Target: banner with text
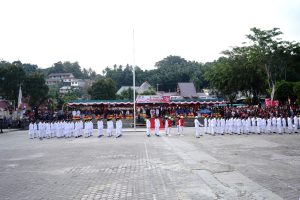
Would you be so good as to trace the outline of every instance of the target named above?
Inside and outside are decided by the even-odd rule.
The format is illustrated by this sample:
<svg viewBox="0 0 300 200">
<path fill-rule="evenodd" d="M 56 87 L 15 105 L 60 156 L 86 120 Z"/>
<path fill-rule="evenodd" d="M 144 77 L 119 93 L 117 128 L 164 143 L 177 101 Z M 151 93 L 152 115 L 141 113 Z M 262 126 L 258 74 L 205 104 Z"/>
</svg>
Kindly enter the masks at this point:
<svg viewBox="0 0 300 200">
<path fill-rule="evenodd" d="M 136 103 L 170 103 L 170 96 L 166 96 L 150 95 L 138 95 L 136 99 Z"/>
<path fill-rule="evenodd" d="M 265 102 L 266 107 L 278 107 L 279 105 L 279 101 L 272 101 L 271 99 L 267 98 L 266 97 Z"/>
</svg>

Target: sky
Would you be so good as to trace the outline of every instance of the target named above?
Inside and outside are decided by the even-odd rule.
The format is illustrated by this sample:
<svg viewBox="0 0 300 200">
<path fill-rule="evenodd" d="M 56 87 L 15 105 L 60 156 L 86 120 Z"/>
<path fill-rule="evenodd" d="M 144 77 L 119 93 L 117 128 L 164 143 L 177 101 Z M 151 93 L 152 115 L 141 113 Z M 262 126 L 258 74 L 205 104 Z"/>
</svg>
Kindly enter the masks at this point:
<svg viewBox="0 0 300 200">
<path fill-rule="evenodd" d="M 234 46 L 240 45 L 246 40 L 245 35 L 250 33 L 250 28 L 255 27 L 266 30 L 278 27 L 285 34 L 281 37 L 286 40 L 300 42 L 300 0 L 294 0 L 198 0 L 55 0 L 0 0 L 0 59 L 11 62 L 19 60 L 23 63 L 35 64 L 42 68 L 49 67 L 59 61 L 79 62 L 80 66 L 86 68 L 91 68 L 100 74 L 106 66 L 134 64 L 145 70 L 154 68 L 155 63 L 170 55 L 181 56 L 187 60 L 205 63 L 215 60 L 221 56 L 220 52 Z"/>
</svg>

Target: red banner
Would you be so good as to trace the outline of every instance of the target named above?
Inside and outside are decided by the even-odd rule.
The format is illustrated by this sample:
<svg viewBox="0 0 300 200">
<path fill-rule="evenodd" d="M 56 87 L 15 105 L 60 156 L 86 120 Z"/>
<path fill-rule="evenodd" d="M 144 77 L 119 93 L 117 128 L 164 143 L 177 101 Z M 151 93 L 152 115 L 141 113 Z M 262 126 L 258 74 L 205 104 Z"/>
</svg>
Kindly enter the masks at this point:
<svg viewBox="0 0 300 200">
<path fill-rule="evenodd" d="M 163 96 L 153 95 L 149 95 L 145 96 L 139 95 L 136 99 L 136 103 L 170 103 L 170 96 Z"/>
<path fill-rule="evenodd" d="M 279 101 L 272 101 L 271 99 L 267 98 L 266 97 L 265 102 L 266 107 L 278 107 L 279 105 Z"/>
</svg>

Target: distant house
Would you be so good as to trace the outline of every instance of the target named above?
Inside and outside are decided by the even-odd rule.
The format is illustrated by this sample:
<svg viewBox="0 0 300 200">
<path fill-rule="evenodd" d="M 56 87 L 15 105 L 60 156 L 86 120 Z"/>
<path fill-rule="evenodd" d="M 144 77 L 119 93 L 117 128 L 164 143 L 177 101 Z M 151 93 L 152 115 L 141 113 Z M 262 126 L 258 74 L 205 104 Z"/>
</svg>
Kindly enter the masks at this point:
<svg viewBox="0 0 300 200">
<path fill-rule="evenodd" d="M 58 78 L 49 78 L 47 79 L 46 80 L 46 84 L 49 85 L 57 85 L 63 82 L 62 81 L 62 80 Z"/>
<path fill-rule="evenodd" d="M 74 77 L 75 76 L 71 73 L 52 73 L 48 75 L 49 80 L 50 79 L 54 78 L 52 79 L 59 79 L 64 80 L 65 78 L 65 80 L 69 79 L 73 79 Z"/>
<path fill-rule="evenodd" d="M 71 83 L 71 87 L 85 87 L 83 86 L 87 83 L 83 80 L 81 79 L 72 79 Z"/>
<path fill-rule="evenodd" d="M 183 83 L 178 83 L 177 86 L 177 90 L 178 96 L 180 96 L 184 98 L 196 98 L 198 97 L 195 86 L 194 85 L 192 82 L 181 82 Z"/>
<path fill-rule="evenodd" d="M 151 88 L 151 85 L 146 81 L 143 83 L 142 84 L 137 90 L 137 93 L 140 94 L 147 91 Z"/>
<path fill-rule="evenodd" d="M 60 94 L 66 94 L 72 89 L 71 86 L 64 86 L 60 88 L 59 91 Z"/>
<path fill-rule="evenodd" d="M 133 91 L 133 86 L 121 86 L 121 87 L 117 92 L 116 94 L 119 95 L 121 95 L 121 93 L 128 90 L 128 89 L 132 89 Z M 139 87 L 137 85 L 135 88 L 136 92 L 137 91 Z"/>
<path fill-rule="evenodd" d="M 146 80 L 145 82 L 140 85 L 142 86 L 136 86 L 135 89 L 138 94 L 140 94 L 144 92 L 149 90 L 151 87 L 151 86 Z M 122 86 L 117 92 L 116 94 L 119 95 L 121 95 L 122 92 L 128 90 L 128 89 L 132 89 L 133 91 L 133 86 Z"/>
<path fill-rule="evenodd" d="M 48 75 L 48 79 L 46 79 L 46 84 L 49 86 L 58 86 L 60 87 L 59 92 L 61 94 L 65 94 L 69 92 L 72 88 L 83 88 L 92 84 L 92 81 L 88 79 L 85 80 L 81 79 L 76 79 L 72 73 L 52 73 Z"/>
<path fill-rule="evenodd" d="M 46 79 L 46 84 L 49 85 L 56 85 L 62 83 L 65 85 L 71 86 L 70 85 L 70 84 L 74 78 L 74 75 L 71 73 L 52 73 L 48 75 L 48 79 Z"/>
</svg>

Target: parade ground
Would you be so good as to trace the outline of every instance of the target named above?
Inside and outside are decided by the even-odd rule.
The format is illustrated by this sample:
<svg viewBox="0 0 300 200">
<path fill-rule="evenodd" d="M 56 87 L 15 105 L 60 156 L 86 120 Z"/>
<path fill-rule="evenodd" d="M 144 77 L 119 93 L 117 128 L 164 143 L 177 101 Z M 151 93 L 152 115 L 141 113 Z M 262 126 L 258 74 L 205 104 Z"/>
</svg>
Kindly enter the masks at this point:
<svg viewBox="0 0 300 200">
<path fill-rule="evenodd" d="M 161 200 L 188 199 L 226 199 L 231 200 L 266 199 L 275 200 L 279 199 L 292 200 L 298 200 L 300 196 L 300 134 L 246 135 L 221 135 L 215 136 L 205 135 L 198 139 L 194 135 L 194 128 L 184 128 L 185 136 L 177 136 L 173 133 L 171 137 L 164 136 L 158 137 L 152 136 L 148 138 L 140 128 L 136 131 L 129 129 L 125 130 L 122 138 L 105 137 L 97 138 L 95 129 L 94 136 L 89 138 L 35 139 L 28 139 L 27 131 L 13 131 L 0 134 L 0 200 L 43 199 L 59 200 L 74 199 L 105 199 L 109 200 L 124 199 L 132 200 L 145 199 Z"/>
</svg>

